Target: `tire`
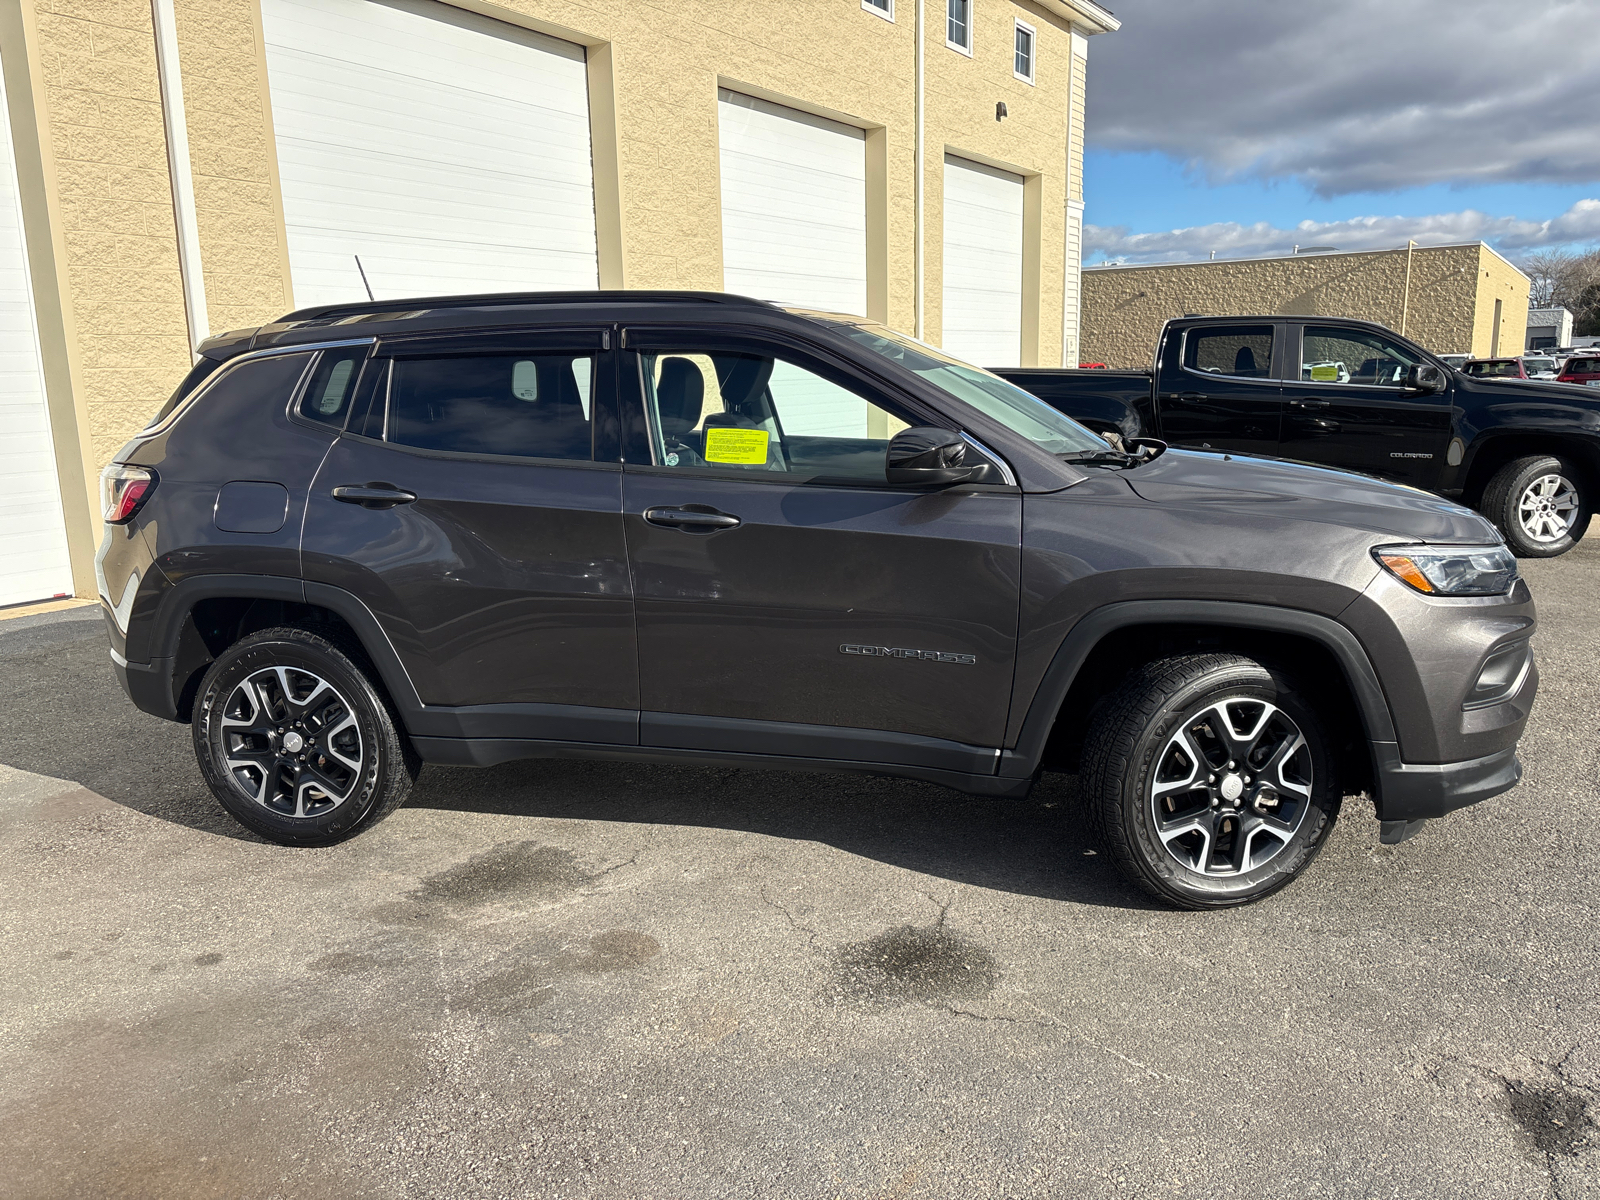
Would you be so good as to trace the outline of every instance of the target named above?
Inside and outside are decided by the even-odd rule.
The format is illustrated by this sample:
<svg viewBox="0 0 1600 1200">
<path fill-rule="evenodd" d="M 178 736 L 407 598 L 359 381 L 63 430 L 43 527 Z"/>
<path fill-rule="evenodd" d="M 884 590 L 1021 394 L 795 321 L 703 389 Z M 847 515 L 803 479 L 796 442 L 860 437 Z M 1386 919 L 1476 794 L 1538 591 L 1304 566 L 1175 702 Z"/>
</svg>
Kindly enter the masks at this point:
<svg viewBox="0 0 1600 1200">
<path fill-rule="evenodd" d="M 420 769 L 420 760 L 400 732 L 388 702 L 358 661 L 360 651 L 342 649 L 326 636 L 300 628 L 282 626 L 251 634 L 226 649 L 209 668 L 201 685 L 193 719 L 193 741 L 202 776 L 223 807 L 248 829 L 282 845 L 328 846 L 378 822 L 402 804 Z"/>
<path fill-rule="evenodd" d="M 1168 905 L 1195 910 L 1232 907 L 1260 900 L 1290 883 L 1315 859 L 1337 818 L 1341 797 L 1329 739 L 1313 705 L 1299 695 L 1281 673 L 1235 654 L 1213 653 L 1163 658 L 1135 670 L 1090 716 L 1081 782 L 1090 822 L 1109 857 L 1129 881 Z M 1215 733 L 1223 713 L 1229 717 L 1228 737 Z M 1234 765 L 1242 760 L 1265 765 L 1265 772 Z"/>
<path fill-rule="evenodd" d="M 1493 476 L 1484 491 L 1480 510 L 1500 531 L 1517 557 L 1553 557 L 1567 552 L 1583 537 L 1592 513 L 1592 499 L 1588 493 L 1586 478 L 1569 460 L 1547 455 L 1534 455 L 1510 461 Z"/>
</svg>

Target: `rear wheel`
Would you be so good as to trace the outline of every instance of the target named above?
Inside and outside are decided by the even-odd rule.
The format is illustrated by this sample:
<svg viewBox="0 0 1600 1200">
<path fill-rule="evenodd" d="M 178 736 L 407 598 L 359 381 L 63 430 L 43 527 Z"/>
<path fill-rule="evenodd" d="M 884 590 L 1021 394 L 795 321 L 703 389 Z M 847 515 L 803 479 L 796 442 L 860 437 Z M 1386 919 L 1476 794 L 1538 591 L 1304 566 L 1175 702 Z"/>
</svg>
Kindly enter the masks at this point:
<svg viewBox="0 0 1600 1200">
<path fill-rule="evenodd" d="M 1591 498 L 1587 495 L 1582 474 L 1568 461 L 1555 456 L 1535 455 L 1515 460 L 1502 467 L 1486 486 L 1480 510 L 1499 528 L 1513 552 L 1520 557 L 1552 557 L 1568 552 L 1585 533 L 1591 514 Z"/>
<path fill-rule="evenodd" d="M 1090 818 L 1111 858 L 1130 881 L 1166 903 L 1189 910 L 1228 907 L 1256 901 L 1287 885 L 1314 860 L 1336 818 L 1341 799 L 1327 737 L 1313 708 L 1277 673 L 1246 657 L 1205 653 L 1158 660 L 1137 670 L 1095 711 L 1088 734 L 1083 780 Z"/>
<path fill-rule="evenodd" d="M 301 628 L 282 627 L 251 634 L 223 652 L 206 673 L 195 708 L 193 736 L 200 769 L 214 795 L 233 816 L 253 832 L 286 845 L 323 845 L 336 842 L 381 819 L 403 803 L 420 765 L 403 739 L 383 698 L 360 666 L 331 640 Z"/>
</svg>

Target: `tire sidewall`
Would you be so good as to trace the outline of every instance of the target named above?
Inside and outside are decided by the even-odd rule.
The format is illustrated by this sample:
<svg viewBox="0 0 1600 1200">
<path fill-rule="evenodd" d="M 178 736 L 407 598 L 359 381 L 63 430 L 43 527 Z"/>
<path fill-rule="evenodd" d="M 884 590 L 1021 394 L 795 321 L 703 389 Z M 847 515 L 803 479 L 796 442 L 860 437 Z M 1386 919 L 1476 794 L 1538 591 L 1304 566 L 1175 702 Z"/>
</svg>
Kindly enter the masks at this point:
<svg viewBox="0 0 1600 1200">
<path fill-rule="evenodd" d="M 1165 703 L 1136 738 L 1133 759 L 1137 767 L 1124 778 L 1123 814 L 1125 831 L 1139 868 L 1157 892 L 1189 907 L 1225 907 L 1248 903 L 1275 892 L 1292 881 L 1318 853 L 1337 816 L 1341 797 L 1332 766 L 1329 742 L 1313 708 L 1263 667 L 1234 663 L 1208 673 L 1179 690 Z M 1148 785 L 1171 732 L 1204 708 L 1227 697 L 1265 700 L 1280 708 L 1299 726 L 1308 743 L 1312 761 L 1313 789 L 1309 809 L 1291 841 L 1262 866 L 1241 876 L 1208 876 L 1185 868 L 1172 857 L 1157 836 Z"/>
<path fill-rule="evenodd" d="M 1592 508 L 1584 475 L 1566 460 L 1553 456 L 1521 460 L 1521 465 L 1506 483 L 1504 494 L 1499 497 L 1498 512 L 1489 514 L 1504 536 L 1508 545 L 1518 557 L 1534 558 L 1558 556 L 1569 551 L 1584 534 L 1590 519 Z M 1579 515 L 1569 534 L 1554 542 L 1538 542 L 1529 537 L 1522 527 L 1519 515 L 1519 504 L 1522 494 L 1534 479 L 1546 474 L 1559 474 L 1575 488 L 1579 501 Z"/>
<path fill-rule="evenodd" d="M 279 629 L 248 637 L 225 651 L 206 673 L 196 704 L 193 731 L 197 760 L 208 787 L 230 814 L 253 831 L 280 843 L 314 845 L 340 840 L 356 831 L 383 795 L 392 769 L 385 732 L 383 704 L 366 678 L 342 653 L 317 635 Z M 221 710 L 235 688 L 247 677 L 274 665 L 304 669 L 324 678 L 350 703 L 365 755 L 360 783 L 351 797 L 325 815 L 297 819 L 274 812 L 245 794 L 223 764 Z"/>
</svg>

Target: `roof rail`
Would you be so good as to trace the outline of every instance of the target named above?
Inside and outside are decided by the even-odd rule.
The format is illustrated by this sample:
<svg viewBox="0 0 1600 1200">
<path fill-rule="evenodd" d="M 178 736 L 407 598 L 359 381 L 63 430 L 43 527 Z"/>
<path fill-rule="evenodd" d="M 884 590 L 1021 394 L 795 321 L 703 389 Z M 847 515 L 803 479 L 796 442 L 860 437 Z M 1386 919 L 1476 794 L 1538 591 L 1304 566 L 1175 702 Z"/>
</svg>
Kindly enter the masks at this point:
<svg viewBox="0 0 1600 1200">
<path fill-rule="evenodd" d="M 723 292 L 633 289 L 515 292 L 429 297 L 412 297 L 381 301 L 355 302 L 314 306 L 295 310 L 277 319 L 273 324 L 285 324 L 331 317 L 454 308 L 607 302 L 617 303 L 636 302 L 649 303 L 704 302 L 771 308 L 776 307 L 767 301 Z"/>
</svg>

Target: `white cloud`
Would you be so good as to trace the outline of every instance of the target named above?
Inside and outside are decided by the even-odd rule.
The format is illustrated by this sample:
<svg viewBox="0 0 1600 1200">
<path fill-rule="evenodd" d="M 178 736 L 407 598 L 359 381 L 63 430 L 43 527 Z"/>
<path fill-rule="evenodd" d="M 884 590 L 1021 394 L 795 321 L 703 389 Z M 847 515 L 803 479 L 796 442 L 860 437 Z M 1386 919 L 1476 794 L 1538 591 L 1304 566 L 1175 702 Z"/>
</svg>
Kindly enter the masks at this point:
<svg viewBox="0 0 1600 1200">
<path fill-rule="evenodd" d="M 1098 256 L 1134 263 L 1207 259 L 1214 250 L 1217 258 L 1236 258 L 1290 253 L 1294 246 L 1331 245 L 1346 251 L 1402 248 L 1410 238 L 1423 246 L 1483 240 L 1514 256 L 1518 252 L 1600 239 L 1600 199 L 1584 199 L 1551 221 L 1491 216 L 1471 210 L 1420 217 L 1366 217 L 1330 222 L 1304 221 L 1287 230 L 1262 222 L 1249 225 L 1223 222 L 1152 233 L 1129 233 L 1126 227 L 1085 226 L 1085 260 Z"/>
<path fill-rule="evenodd" d="M 1090 57 L 1087 132 L 1091 143 L 1106 150 L 1164 152 L 1215 181 L 1244 178 L 1299 180 L 1324 197 L 1437 184 L 1578 183 L 1600 180 L 1600 138 L 1594 136 L 1595 113 L 1600 110 L 1600 3 L 1589 0 L 1319 0 L 1119 0 L 1120 32 L 1095 38 Z"/>
</svg>

